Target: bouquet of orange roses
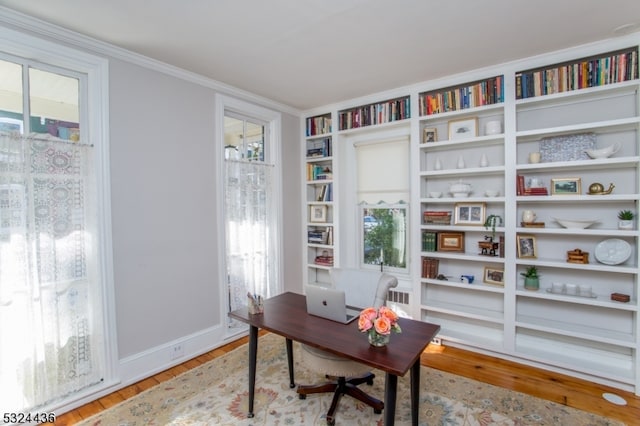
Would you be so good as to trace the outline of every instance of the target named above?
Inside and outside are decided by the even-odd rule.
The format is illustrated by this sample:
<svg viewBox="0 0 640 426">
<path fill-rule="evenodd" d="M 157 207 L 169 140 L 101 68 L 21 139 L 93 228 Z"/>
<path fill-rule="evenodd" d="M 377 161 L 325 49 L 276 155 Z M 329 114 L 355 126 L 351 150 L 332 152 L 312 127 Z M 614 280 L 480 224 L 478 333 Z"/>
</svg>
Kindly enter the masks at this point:
<svg viewBox="0 0 640 426">
<path fill-rule="evenodd" d="M 371 307 L 364 309 L 360 314 L 358 321 L 358 327 L 361 332 L 368 332 L 370 343 L 376 346 L 383 346 L 388 342 L 391 332 L 401 333 L 401 329 L 398 323 L 398 317 L 395 312 L 386 306 L 383 306 L 378 309 Z"/>
</svg>

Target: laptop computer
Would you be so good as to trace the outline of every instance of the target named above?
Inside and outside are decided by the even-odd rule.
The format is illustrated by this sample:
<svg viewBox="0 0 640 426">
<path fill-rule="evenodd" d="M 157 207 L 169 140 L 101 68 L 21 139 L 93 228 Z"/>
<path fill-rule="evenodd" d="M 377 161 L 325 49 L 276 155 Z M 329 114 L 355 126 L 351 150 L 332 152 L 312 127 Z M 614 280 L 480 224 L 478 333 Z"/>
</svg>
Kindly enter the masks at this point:
<svg viewBox="0 0 640 426">
<path fill-rule="evenodd" d="M 309 314 L 325 318 L 330 320 L 347 324 L 358 318 L 361 311 L 355 308 L 346 306 L 346 299 L 344 291 L 333 288 L 325 287 L 317 285 L 305 285 L 307 311 Z"/>
</svg>

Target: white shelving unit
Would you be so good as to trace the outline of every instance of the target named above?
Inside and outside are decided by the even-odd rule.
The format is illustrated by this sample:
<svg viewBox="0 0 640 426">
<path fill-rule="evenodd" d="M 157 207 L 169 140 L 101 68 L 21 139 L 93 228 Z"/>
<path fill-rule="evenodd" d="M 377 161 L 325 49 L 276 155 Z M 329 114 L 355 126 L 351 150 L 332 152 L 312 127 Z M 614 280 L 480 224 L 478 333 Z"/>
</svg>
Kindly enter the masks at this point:
<svg viewBox="0 0 640 426">
<path fill-rule="evenodd" d="M 640 85 L 639 78 L 530 97 L 519 95 L 523 74 L 561 66 L 637 48 L 640 43 L 637 36 L 554 53 L 414 86 L 410 92 L 411 117 L 402 117 L 402 123 L 411 125 L 412 186 L 411 271 L 414 284 L 411 311 L 417 319 L 440 324 L 443 343 L 558 371 L 640 394 L 640 323 L 639 319 L 640 239 L 637 219 L 633 230 L 618 230 L 617 212 L 625 208 L 640 214 Z M 598 149 L 619 143 L 621 149 L 608 159 L 547 160 L 532 165 L 528 160 L 530 152 L 540 152 L 542 139 L 592 133 Z M 504 222 L 495 228 L 495 240 L 502 243 L 496 255 L 482 254 L 478 244 L 493 232 L 481 225 L 454 224 L 456 204 L 482 205 L 485 215 L 499 215 Z M 633 248 L 629 259 L 615 266 L 597 261 L 594 250 L 601 241 L 613 238 L 622 239 Z M 461 251 L 425 249 L 421 233 L 465 233 Z M 308 282 L 320 281 L 322 267 L 312 263 L 319 251 L 331 249 L 337 261 L 337 246 L 306 242 Z M 553 282 L 591 285 L 593 295 L 586 297 L 552 293 L 550 289 Z M 542 180 L 549 195 L 518 195 L 518 176 Z M 453 139 L 448 136 L 450 124 L 459 120 L 477 120 L 477 135 Z M 568 195 L 551 194 L 551 179 L 580 179 L 580 193 Z M 521 274 L 528 266 L 536 266 L 541 274 L 539 291 L 525 290 Z M 370 123 L 364 129 L 348 127 L 334 130 L 333 143 L 346 133 L 384 131 L 391 123 Z M 522 234 L 534 238 L 537 256 L 519 258 L 516 241 Z M 452 211 L 451 224 L 424 223 L 424 211 Z M 588 229 L 566 229 L 554 219 L 598 219 Z M 457 198 L 448 193 L 450 184 L 462 181 L 473 185 L 469 197 Z M 437 259 L 439 277 L 422 277 L 421 258 Z M 426 96 L 441 93 L 453 107 L 433 112 Z M 521 224 L 523 210 L 533 210 L 544 227 L 526 227 Z M 576 249 L 589 253 L 588 264 L 567 262 L 567 252 Z M 315 204 L 317 181 L 306 181 L 306 209 Z M 465 108 L 450 95 L 462 87 L 474 96 Z M 589 185 L 596 183 L 615 186 L 610 194 L 589 195 Z M 500 95 L 480 102 L 476 88 L 497 87 Z M 503 272 L 503 284 L 484 282 L 486 268 Z M 339 158 L 304 159 L 304 164 L 329 162 L 337 170 Z M 486 134 L 487 123 L 500 121 L 501 132 Z M 611 293 L 629 294 L 630 302 L 611 301 Z M 356 109 L 347 105 L 332 112 L 336 118 Z M 393 94 L 385 93 L 380 99 L 400 99 L 405 87 Z M 337 204 L 328 201 L 329 217 L 337 217 Z M 425 129 L 438 133 L 435 141 L 425 141 Z M 499 191 L 496 197 L 485 196 L 485 190 Z M 474 275 L 474 283 L 466 283 L 462 276 Z M 431 192 L 442 192 L 442 198 L 429 197 Z M 316 136 L 307 136 L 304 143 L 312 142 Z"/>
</svg>

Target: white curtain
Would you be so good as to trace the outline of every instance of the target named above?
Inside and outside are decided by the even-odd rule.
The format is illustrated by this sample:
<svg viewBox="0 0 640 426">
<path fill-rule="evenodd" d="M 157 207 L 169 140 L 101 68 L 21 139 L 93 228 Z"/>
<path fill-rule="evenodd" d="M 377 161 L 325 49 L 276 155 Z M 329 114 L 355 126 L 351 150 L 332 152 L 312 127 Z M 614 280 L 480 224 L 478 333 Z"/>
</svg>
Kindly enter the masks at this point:
<svg viewBox="0 0 640 426">
<path fill-rule="evenodd" d="M 91 146 L 38 135 L 31 137 L 0 134 L 0 384 L 0 398 L 4 412 L 29 411 L 51 404 L 102 380 L 105 363 L 101 358 L 104 341 L 94 330 L 101 330 L 101 287 L 98 280 L 95 245 L 97 236 Z"/>
<path fill-rule="evenodd" d="M 229 288 L 229 307 L 231 311 L 247 304 L 247 293 L 257 294 L 267 298 L 274 295 L 278 277 L 278 263 L 276 245 L 276 219 L 277 211 L 273 201 L 274 166 L 261 162 L 249 161 L 225 160 L 226 191 L 225 195 L 227 272 Z M 234 322 L 230 321 L 230 326 L 238 326 Z"/>
</svg>

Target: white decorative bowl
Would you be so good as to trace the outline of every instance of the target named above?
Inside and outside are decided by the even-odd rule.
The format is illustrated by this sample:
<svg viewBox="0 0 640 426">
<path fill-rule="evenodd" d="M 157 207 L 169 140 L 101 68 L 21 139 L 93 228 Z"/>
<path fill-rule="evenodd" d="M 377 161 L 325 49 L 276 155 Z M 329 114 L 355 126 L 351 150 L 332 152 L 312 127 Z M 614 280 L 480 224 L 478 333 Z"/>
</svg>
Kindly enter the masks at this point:
<svg viewBox="0 0 640 426">
<path fill-rule="evenodd" d="M 552 218 L 558 223 L 565 228 L 572 229 L 583 229 L 587 228 L 595 223 L 599 222 L 599 219 L 568 219 Z"/>
<path fill-rule="evenodd" d="M 619 150 L 621 146 L 619 142 L 618 142 L 605 148 L 597 149 L 586 150 L 585 152 L 590 158 L 594 159 L 607 158 L 614 154 Z"/>
<path fill-rule="evenodd" d="M 473 190 L 471 184 L 460 181 L 456 183 L 452 183 L 449 188 L 449 192 L 456 198 L 468 197 L 469 193 Z"/>
<path fill-rule="evenodd" d="M 497 197 L 499 195 L 499 191 L 493 190 L 486 190 L 485 192 L 485 196 L 490 197 Z"/>
<path fill-rule="evenodd" d="M 434 191 L 428 193 L 431 198 L 440 198 L 442 196 L 442 192 Z"/>
</svg>

